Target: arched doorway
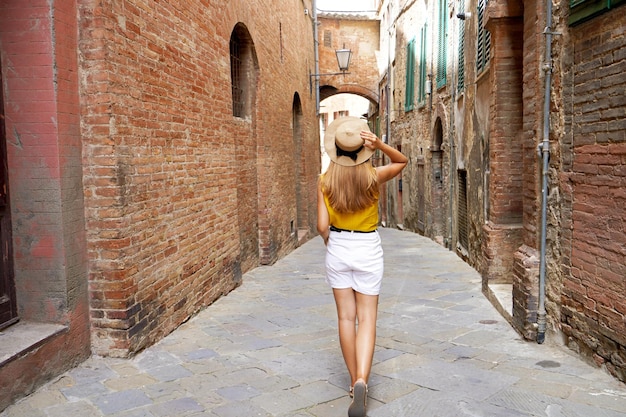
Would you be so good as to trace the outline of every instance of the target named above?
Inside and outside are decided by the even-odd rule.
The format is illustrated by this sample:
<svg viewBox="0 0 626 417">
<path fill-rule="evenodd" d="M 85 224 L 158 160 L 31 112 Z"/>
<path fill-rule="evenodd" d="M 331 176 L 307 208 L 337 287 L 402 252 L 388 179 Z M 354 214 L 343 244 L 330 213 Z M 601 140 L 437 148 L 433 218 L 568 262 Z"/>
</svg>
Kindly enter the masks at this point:
<svg viewBox="0 0 626 417">
<path fill-rule="evenodd" d="M 8 185 L 8 172 L 6 154 L 6 138 L 4 120 L 4 101 L 2 71 L 2 67 L 0 62 L 0 252 L 0 329 L 1 329 L 15 322 L 18 318 L 13 269 L 11 219 L 11 214 L 9 202 Z"/>
<path fill-rule="evenodd" d="M 439 116 L 435 122 L 432 139 L 431 152 L 431 179 L 431 198 L 432 204 L 433 222 L 431 235 L 437 240 L 443 240 L 446 235 L 446 228 L 445 215 L 447 207 L 444 201 L 445 197 L 444 186 L 445 179 L 444 164 L 444 153 L 442 148 L 444 132 L 442 120 Z"/>
<path fill-rule="evenodd" d="M 294 161 L 294 193 L 296 200 L 296 223 L 293 227 L 293 232 L 296 236 L 298 242 L 308 234 L 308 206 L 306 200 L 306 165 L 303 142 L 303 114 L 301 101 L 299 94 L 295 92 L 292 107 L 292 126 Z"/>
</svg>

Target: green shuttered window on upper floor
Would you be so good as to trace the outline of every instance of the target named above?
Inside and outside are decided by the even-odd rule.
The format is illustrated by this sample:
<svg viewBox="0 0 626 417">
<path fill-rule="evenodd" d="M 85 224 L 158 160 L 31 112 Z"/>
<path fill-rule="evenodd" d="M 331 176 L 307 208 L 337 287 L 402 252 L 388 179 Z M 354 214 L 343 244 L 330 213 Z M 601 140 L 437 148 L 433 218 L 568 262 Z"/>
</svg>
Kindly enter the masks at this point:
<svg viewBox="0 0 626 417">
<path fill-rule="evenodd" d="M 409 111 L 413 109 L 414 105 L 415 77 L 415 51 L 416 41 L 414 37 L 407 45 L 406 50 L 406 74 L 405 97 L 404 110 Z"/>
<path fill-rule="evenodd" d="M 570 13 L 568 23 L 573 26 L 588 20 L 607 11 L 615 8 L 620 5 L 626 4 L 626 0 L 570 0 Z"/>
<path fill-rule="evenodd" d="M 448 19 L 447 6 L 447 0 L 438 0 L 438 44 L 436 83 L 438 89 L 445 86 L 447 81 L 446 77 L 447 65 L 447 23 Z"/>
<path fill-rule="evenodd" d="M 427 92 L 427 64 L 426 60 L 427 52 L 427 26 L 425 23 L 420 30 L 419 63 L 418 61 L 419 68 L 418 91 L 418 103 L 421 105 L 425 103 Z"/>
<path fill-rule="evenodd" d="M 476 67 L 477 71 L 477 75 L 479 75 L 486 69 L 490 59 L 491 34 L 484 26 L 486 17 L 486 9 L 488 0 L 478 0 L 478 25 L 477 48 Z"/>
<path fill-rule="evenodd" d="M 458 53 L 457 85 L 457 90 L 459 93 L 463 91 L 465 86 L 465 44 L 464 33 L 465 35 L 465 19 L 461 19 L 459 23 Z M 459 0 L 459 11 L 464 13 L 465 9 L 465 0 Z"/>
</svg>

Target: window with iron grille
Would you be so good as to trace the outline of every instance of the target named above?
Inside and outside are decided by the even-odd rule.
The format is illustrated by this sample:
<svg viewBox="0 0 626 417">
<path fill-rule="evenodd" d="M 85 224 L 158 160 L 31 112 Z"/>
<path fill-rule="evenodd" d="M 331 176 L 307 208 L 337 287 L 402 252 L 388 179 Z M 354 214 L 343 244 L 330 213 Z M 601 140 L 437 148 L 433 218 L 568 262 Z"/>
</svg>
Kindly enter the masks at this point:
<svg viewBox="0 0 626 417">
<path fill-rule="evenodd" d="M 467 199 L 467 173 L 463 170 L 458 170 L 458 189 L 457 202 L 458 200 L 457 215 L 458 242 L 463 248 L 467 249 L 469 244 L 468 231 L 469 227 L 468 222 Z"/>
<path fill-rule="evenodd" d="M 257 86 L 258 70 L 258 64 L 253 42 L 247 29 L 244 24 L 237 24 L 231 34 L 230 43 L 231 82 L 233 117 L 246 118 L 251 117 L 254 106 L 255 95 Z"/>
<path fill-rule="evenodd" d="M 231 73 L 232 101 L 233 111 L 233 116 L 238 117 L 243 117 L 245 109 L 245 102 L 243 84 L 243 65 L 241 52 L 242 50 L 242 46 L 240 41 L 237 36 L 232 36 L 230 43 Z"/>
<path fill-rule="evenodd" d="M 488 0 L 478 0 L 478 28 L 477 51 L 477 57 L 476 61 L 477 69 L 477 74 L 479 74 L 486 69 L 490 59 L 490 50 L 491 36 L 489 31 L 484 26 L 486 18 L 486 11 Z"/>
</svg>

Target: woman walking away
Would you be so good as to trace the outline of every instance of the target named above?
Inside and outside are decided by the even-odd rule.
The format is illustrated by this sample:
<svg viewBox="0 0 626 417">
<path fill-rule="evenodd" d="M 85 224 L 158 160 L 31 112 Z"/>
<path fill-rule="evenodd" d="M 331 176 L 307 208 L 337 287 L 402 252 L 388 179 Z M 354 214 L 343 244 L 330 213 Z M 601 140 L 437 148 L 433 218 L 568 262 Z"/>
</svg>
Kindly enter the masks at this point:
<svg viewBox="0 0 626 417">
<path fill-rule="evenodd" d="M 336 120 L 328 126 L 324 139 L 325 149 L 331 161 L 326 172 L 320 176 L 318 191 L 318 210 L 317 229 L 327 247 L 326 260 L 326 281 L 332 287 L 337 309 L 340 346 L 351 380 L 350 395 L 354 398 L 348 410 L 348 417 L 366 417 L 367 384 L 371 369 L 375 347 L 378 300 L 383 274 L 383 253 L 377 228 L 379 217 L 378 212 L 379 186 L 398 175 L 409 161 L 402 153 L 386 144 L 371 132 L 364 120 L 354 117 L 343 117 Z M 378 148 L 392 161 L 384 166 L 373 168 L 370 158 Z"/>
</svg>

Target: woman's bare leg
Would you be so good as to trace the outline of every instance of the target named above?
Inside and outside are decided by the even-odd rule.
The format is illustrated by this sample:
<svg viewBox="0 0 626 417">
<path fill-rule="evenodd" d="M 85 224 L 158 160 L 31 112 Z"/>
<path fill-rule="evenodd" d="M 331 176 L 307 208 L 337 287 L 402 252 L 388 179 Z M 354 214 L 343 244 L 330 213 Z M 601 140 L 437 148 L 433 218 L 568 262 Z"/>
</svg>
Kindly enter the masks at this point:
<svg viewBox="0 0 626 417">
<path fill-rule="evenodd" d="M 351 380 L 351 387 L 360 379 L 367 383 L 370 375 L 375 346 L 378 296 L 366 295 L 356 292 L 351 289 L 333 289 L 337 308 L 339 336 L 341 349 Z M 357 316 L 358 318 L 358 329 L 357 326 Z"/>
<path fill-rule="evenodd" d="M 356 380 L 362 379 L 367 384 L 370 375 L 375 347 L 376 335 L 376 327 L 378 303 L 378 295 L 367 295 L 355 292 L 356 306 L 356 312 L 358 320 L 358 328 L 356 336 Z"/>
<path fill-rule="evenodd" d="M 334 296 L 337 308 L 339 340 L 344 360 L 351 378 L 351 386 L 353 386 L 357 378 L 357 352 L 356 348 L 357 344 L 356 317 L 357 317 L 356 308 L 356 298 L 354 290 L 349 289 L 333 289 Z"/>
</svg>

